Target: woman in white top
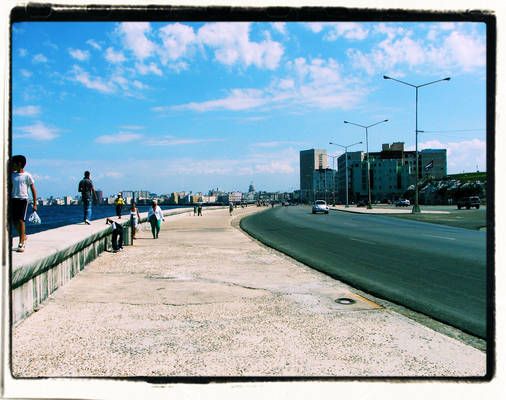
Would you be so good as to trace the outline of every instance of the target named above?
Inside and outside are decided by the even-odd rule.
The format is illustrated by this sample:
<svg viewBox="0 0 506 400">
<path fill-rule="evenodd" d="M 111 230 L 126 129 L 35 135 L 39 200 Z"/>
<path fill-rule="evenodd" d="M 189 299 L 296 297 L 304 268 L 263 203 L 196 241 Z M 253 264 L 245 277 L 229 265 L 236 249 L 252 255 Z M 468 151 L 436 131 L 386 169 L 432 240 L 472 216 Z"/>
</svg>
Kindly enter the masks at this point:
<svg viewBox="0 0 506 400">
<path fill-rule="evenodd" d="M 133 232 L 132 238 L 136 240 L 136 234 L 138 230 L 138 225 L 140 220 L 140 216 L 138 208 L 136 207 L 136 203 L 132 201 L 131 205 L 130 214 L 130 219 L 133 226 L 132 227 L 132 234 Z"/>
<path fill-rule="evenodd" d="M 158 238 L 158 235 L 160 230 L 161 220 L 164 220 L 163 215 L 163 213 L 160 207 L 158 206 L 156 201 L 154 200 L 152 204 L 152 208 L 149 209 L 148 214 L 148 219 L 151 225 L 152 234 L 154 239 Z"/>
</svg>

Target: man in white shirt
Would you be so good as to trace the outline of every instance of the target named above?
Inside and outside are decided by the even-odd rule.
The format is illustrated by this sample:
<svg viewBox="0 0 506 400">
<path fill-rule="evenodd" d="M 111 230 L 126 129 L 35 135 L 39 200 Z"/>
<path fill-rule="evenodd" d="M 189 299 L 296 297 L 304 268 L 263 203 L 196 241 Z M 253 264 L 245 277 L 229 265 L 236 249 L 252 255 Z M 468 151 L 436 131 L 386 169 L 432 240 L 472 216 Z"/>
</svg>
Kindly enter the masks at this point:
<svg viewBox="0 0 506 400">
<path fill-rule="evenodd" d="M 25 222 L 28 203 L 28 188 L 30 189 L 33 197 L 33 210 L 36 211 L 37 207 L 36 191 L 34 185 L 34 181 L 31 175 L 24 170 L 26 163 L 26 158 L 22 155 L 16 155 L 11 158 L 12 173 L 11 177 L 12 187 L 11 210 L 11 218 L 15 228 L 20 237 L 17 252 L 24 252 L 26 236 L 25 229 Z"/>
</svg>

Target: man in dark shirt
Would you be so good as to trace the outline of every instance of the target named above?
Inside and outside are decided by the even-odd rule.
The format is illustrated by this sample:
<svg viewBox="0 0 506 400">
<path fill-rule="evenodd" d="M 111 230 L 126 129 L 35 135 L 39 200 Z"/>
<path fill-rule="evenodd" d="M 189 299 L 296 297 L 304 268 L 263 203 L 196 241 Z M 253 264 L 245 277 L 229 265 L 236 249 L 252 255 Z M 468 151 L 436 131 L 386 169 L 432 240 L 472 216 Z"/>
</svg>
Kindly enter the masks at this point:
<svg viewBox="0 0 506 400">
<path fill-rule="evenodd" d="M 91 217 L 91 208 L 92 204 L 91 197 L 93 193 L 94 199 L 98 199 L 92 182 L 90 178 L 90 171 L 85 171 L 83 179 L 79 183 L 78 190 L 81 194 L 84 214 L 84 222 L 89 225 Z"/>
</svg>

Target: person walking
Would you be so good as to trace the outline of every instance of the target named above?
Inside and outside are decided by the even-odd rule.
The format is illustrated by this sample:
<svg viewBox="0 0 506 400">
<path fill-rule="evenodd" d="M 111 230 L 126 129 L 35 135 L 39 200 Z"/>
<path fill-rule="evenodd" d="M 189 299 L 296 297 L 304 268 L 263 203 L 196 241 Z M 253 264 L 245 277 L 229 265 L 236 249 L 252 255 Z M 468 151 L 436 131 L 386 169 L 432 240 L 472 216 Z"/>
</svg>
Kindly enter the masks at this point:
<svg viewBox="0 0 506 400">
<path fill-rule="evenodd" d="M 136 207 L 136 203 L 132 200 L 130 211 L 130 217 L 132 233 L 132 239 L 136 239 L 136 234 L 138 230 L 139 220 L 140 222 L 140 216 L 138 208 Z"/>
<path fill-rule="evenodd" d="M 154 239 L 157 239 L 159 234 L 162 219 L 163 220 L 164 220 L 163 213 L 161 209 L 157 204 L 156 200 L 155 199 L 152 203 L 152 207 L 149 209 L 148 214 L 148 219 L 151 225 L 152 234 Z"/>
<path fill-rule="evenodd" d="M 116 207 L 116 214 L 119 219 L 121 219 L 121 216 L 122 210 L 125 205 L 125 203 L 121 193 L 118 193 L 118 195 L 114 203 Z"/>
<path fill-rule="evenodd" d="M 194 214 L 193 215 L 195 216 L 197 212 L 197 206 L 194 206 L 194 210 L 193 208 Z"/>
<path fill-rule="evenodd" d="M 114 252 L 122 251 L 123 249 L 123 228 L 120 223 L 119 223 L 115 221 L 110 218 L 106 218 L 106 225 L 111 224 L 112 228 L 112 247 Z"/>
<path fill-rule="evenodd" d="M 198 216 L 202 216 L 202 204 L 199 203 L 198 206 Z"/>
<path fill-rule="evenodd" d="M 230 202 L 229 205 L 229 213 L 231 217 L 232 213 L 234 207 L 232 202 Z"/>
<path fill-rule="evenodd" d="M 80 181 L 78 186 L 78 190 L 81 194 L 83 207 L 84 217 L 83 216 L 84 223 L 89 225 L 90 223 L 92 212 L 92 202 L 91 200 L 92 194 L 97 201 L 98 198 L 92 182 L 90 178 L 90 172 L 85 170 L 84 174 L 84 178 Z"/>
<path fill-rule="evenodd" d="M 31 192 L 33 197 L 33 210 L 37 211 L 37 200 L 33 177 L 27 172 L 23 170 L 26 164 L 26 158 L 22 155 L 14 155 L 11 160 L 12 175 L 11 176 L 12 187 L 11 204 L 11 218 L 14 226 L 19 235 L 19 242 L 16 252 L 24 252 L 26 239 L 25 224 L 26 214 L 28 206 L 28 188 Z"/>
</svg>

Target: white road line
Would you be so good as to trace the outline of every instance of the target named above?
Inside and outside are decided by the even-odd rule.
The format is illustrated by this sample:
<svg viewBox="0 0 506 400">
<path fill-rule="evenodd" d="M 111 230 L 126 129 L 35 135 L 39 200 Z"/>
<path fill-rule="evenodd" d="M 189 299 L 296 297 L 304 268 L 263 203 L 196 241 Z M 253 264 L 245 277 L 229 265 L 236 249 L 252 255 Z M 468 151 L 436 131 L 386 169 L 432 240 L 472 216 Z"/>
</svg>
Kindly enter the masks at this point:
<svg viewBox="0 0 506 400">
<path fill-rule="evenodd" d="M 442 239 L 451 240 L 456 240 L 456 238 L 446 237 L 434 235 L 424 234 L 422 235 L 424 236 L 438 238 Z"/>
<path fill-rule="evenodd" d="M 371 244 L 376 244 L 376 242 L 369 241 L 361 239 L 349 237 L 351 238 L 348 239 L 361 242 Z"/>
</svg>

